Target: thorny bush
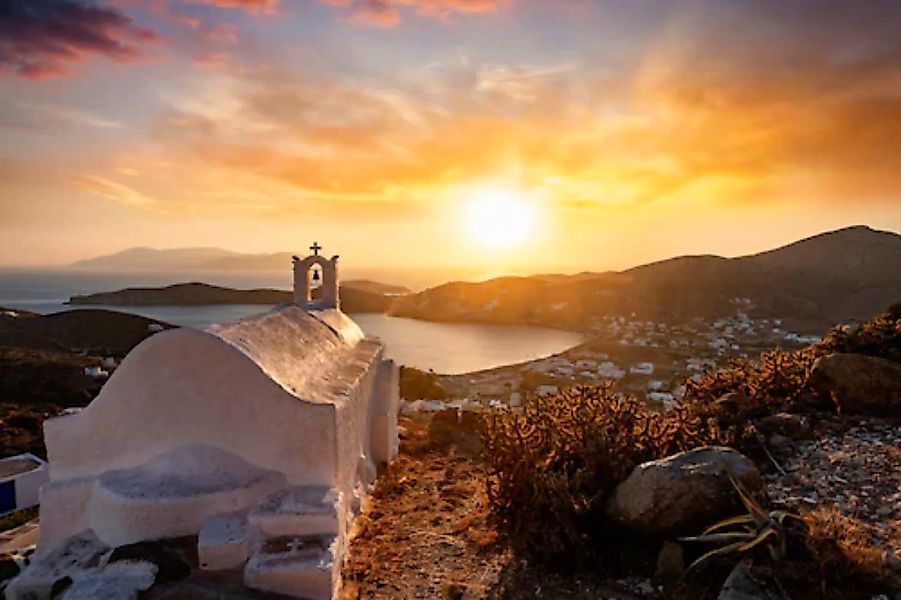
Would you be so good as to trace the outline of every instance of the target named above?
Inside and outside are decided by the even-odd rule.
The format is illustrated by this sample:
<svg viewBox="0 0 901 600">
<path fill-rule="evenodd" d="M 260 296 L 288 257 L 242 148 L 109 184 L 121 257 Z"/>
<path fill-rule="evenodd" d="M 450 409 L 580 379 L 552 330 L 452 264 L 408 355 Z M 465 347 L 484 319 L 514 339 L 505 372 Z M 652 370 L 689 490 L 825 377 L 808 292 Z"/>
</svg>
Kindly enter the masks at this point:
<svg viewBox="0 0 901 600">
<path fill-rule="evenodd" d="M 609 493 L 640 463 L 706 444 L 727 444 L 732 441 L 715 420 L 701 417 L 686 405 L 678 405 L 667 413 L 653 412 L 636 399 L 615 394 L 609 384 L 598 387 L 575 387 L 554 396 L 534 398 L 520 411 L 495 411 L 487 417 L 483 430 L 483 448 L 488 467 L 488 498 L 494 514 L 502 521 L 513 542 L 531 554 L 550 560 L 592 556 L 609 529 L 604 522 L 604 509 Z"/>
</svg>

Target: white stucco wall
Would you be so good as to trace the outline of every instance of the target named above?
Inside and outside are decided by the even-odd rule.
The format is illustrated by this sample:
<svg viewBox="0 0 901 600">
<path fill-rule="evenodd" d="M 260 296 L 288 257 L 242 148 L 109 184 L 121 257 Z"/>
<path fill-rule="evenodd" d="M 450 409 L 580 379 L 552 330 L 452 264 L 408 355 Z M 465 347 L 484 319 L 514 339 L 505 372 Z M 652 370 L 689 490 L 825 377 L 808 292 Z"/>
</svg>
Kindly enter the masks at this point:
<svg viewBox="0 0 901 600">
<path fill-rule="evenodd" d="M 373 474 L 369 432 L 373 400 L 380 371 L 383 348 L 378 340 L 365 339 L 357 324 L 337 310 L 308 312 L 296 306 L 284 306 L 262 316 L 214 326 L 205 331 L 178 329 L 159 333 L 142 342 L 124 360 L 95 400 L 80 413 L 45 421 L 45 436 L 51 468 L 51 483 L 42 490 L 41 555 L 69 536 L 88 528 L 100 531 L 110 544 L 137 540 L 147 530 L 138 518 L 132 527 L 127 501 L 111 498 L 105 482 L 110 471 L 142 471 L 164 454 L 200 444 L 222 450 L 260 468 L 283 474 L 286 485 L 323 485 L 336 488 L 346 500 L 353 497 L 356 483 L 368 484 Z M 201 527 L 205 509 L 191 503 L 193 513 L 177 533 Z M 105 523 L 103 515 L 116 512 L 104 507 L 115 503 L 119 522 Z M 151 514 L 153 508 L 136 502 L 136 511 Z M 161 498 L 161 505 L 175 506 L 178 502 Z M 236 499 L 208 504 L 212 509 Z"/>
<path fill-rule="evenodd" d="M 252 360 L 209 333 L 179 328 L 150 337 L 130 353 L 97 398 L 80 413 L 46 421 L 45 434 L 52 480 L 95 475 L 107 470 L 135 467 L 172 448 L 191 443 L 204 443 L 225 448 L 254 464 L 281 471 L 294 483 L 328 483 L 335 463 L 334 406 L 301 402 L 270 378 Z"/>
</svg>

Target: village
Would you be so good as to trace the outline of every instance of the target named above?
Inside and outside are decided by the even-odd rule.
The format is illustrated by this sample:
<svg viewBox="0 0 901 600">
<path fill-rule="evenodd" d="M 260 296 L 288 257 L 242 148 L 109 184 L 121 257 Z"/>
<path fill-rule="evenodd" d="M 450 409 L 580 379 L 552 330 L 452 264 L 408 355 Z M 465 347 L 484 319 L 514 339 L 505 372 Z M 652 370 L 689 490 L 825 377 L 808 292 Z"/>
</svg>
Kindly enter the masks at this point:
<svg viewBox="0 0 901 600">
<path fill-rule="evenodd" d="M 611 382 L 616 391 L 644 400 L 652 407 L 666 409 L 684 396 L 686 379 L 700 379 L 705 372 L 729 365 L 730 361 L 756 359 L 761 353 L 775 349 L 794 350 L 819 341 L 820 337 L 796 333 L 786 329 L 780 319 L 751 318 L 748 313 L 753 306 L 749 298 L 735 298 L 732 302 L 736 309 L 732 316 L 709 322 L 699 318 L 677 324 L 642 320 L 634 317 L 607 316 L 594 323 L 582 344 L 558 354 L 524 363 L 458 375 L 437 375 L 436 380 L 446 392 L 445 402 L 467 402 L 481 405 L 519 407 L 528 397 L 552 395 L 569 387 L 581 385 L 593 386 Z M 408 401 L 420 400 L 407 396 Z"/>
</svg>

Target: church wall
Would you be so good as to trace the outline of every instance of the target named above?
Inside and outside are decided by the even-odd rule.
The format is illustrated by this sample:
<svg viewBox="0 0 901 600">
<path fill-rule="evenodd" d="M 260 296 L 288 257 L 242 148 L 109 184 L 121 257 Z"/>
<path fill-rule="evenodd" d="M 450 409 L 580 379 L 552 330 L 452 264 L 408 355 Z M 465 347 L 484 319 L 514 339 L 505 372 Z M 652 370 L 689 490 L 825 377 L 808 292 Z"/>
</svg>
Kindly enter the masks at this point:
<svg viewBox="0 0 901 600">
<path fill-rule="evenodd" d="M 290 484 L 329 484 L 336 464 L 333 406 L 306 403 L 291 396 L 241 353 L 210 334 L 188 329 L 180 329 L 158 334 L 148 339 L 130 353 L 96 399 L 81 413 L 47 421 L 44 427 L 53 480 L 90 476 L 108 470 L 137 466 L 171 448 L 190 443 L 206 443 L 223 448 L 265 468 L 284 472 Z"/>
</svg>

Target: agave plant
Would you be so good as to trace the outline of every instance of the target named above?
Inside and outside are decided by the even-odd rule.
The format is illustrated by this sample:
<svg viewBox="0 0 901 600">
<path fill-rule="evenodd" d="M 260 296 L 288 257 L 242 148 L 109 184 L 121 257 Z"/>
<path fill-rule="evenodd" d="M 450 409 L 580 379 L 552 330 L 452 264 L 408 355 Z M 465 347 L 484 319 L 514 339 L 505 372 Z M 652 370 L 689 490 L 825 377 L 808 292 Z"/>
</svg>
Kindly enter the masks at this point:
<svg viewBox="0 0 901 600">
<path fill-rule="evenodd" d="M 719 547 L 704 554 L 689 566 L 687 573 L 693 572 L 716 558 L 734 554 L 740 555 L 749 552 L 762 545 L 766 547 L 774 560 L 782 560 L 786 555 L 788 536 L 788 523 L 792 521 L 802 524 L 806 528 L 806 521 L 798 515 L 782 510 L 766 511 L 730 473 L 730 479 L 744 506 L 748 510 L 747 514 L 725 519 L 707 528 L 698 536 L 681 538 L 682 541 L 721 544 Z"/>
</svg>

